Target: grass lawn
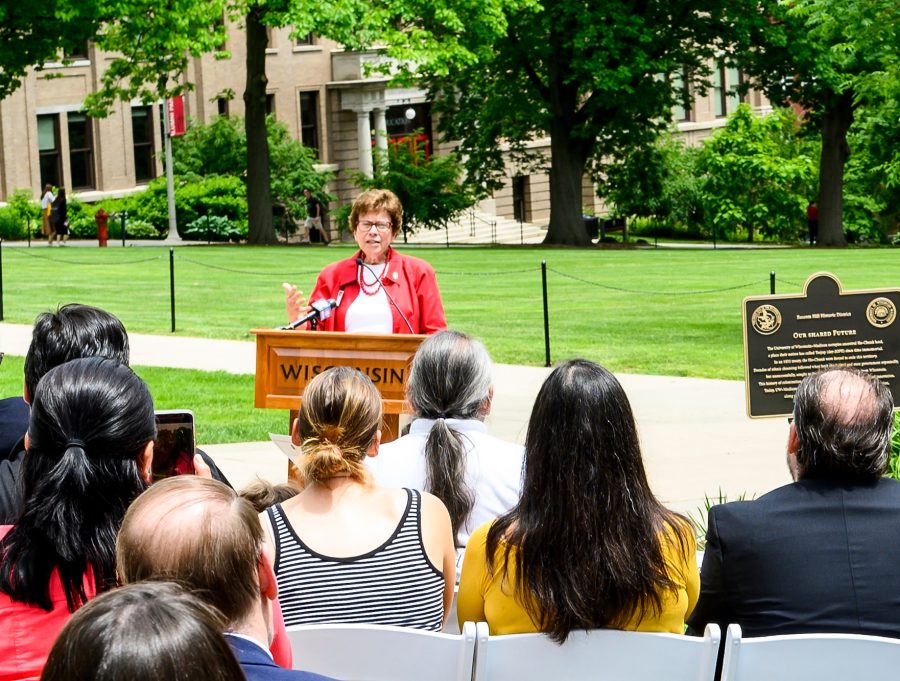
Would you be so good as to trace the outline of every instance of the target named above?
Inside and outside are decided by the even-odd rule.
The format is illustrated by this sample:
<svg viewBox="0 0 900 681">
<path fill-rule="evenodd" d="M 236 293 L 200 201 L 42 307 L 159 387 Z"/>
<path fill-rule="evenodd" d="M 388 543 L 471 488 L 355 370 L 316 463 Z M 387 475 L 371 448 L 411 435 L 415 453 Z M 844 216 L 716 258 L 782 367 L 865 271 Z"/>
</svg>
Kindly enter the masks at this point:
<svg viewBox="0 0 900 681">
<path fill-rule="evenodd" d="M 399 249 L 428 260 L 435 267 L 450 326 L 481 337 L 497 362 L 543 365 L 544 352 L 540 265 L 547 260 L 552 361 L 582 355 L 621 372 L 740 379 L 743 373 L 740 304 L 744 296 L 768 294 L 770 270 L 776 272 L 779 293 L 798 293 L 809 274 L 826 269 L 839 277 L 846 290 L 897 286 L 900 254 L 897 249 L 643 250 L 474 247 Z M 6 248 L 1 249 L 4 321 L 30 323 L 38 313 L 74 301 L 100 306 L 118 315 L 131 332 L 166 334 L 170 330 L 168 248 L 94 249 Z M 177 335 L 250 340 L 249 328 L 277 326 L 284 321 L 281 281 L 293 282 L 308 292 L 324 264 L 352 255 L 351 247 L 220 247 L 179 247 L 175 252 Z M 148 381 L 160 408 L 194 407 L 203 442 L 256 440 L 269 428 L 283 429 L 283 413 L 252 410 L 252 378 L 137 367 L 138 373 Z M 22 369 L 9 358 L 0 373 L 4 395 L 19 393 Z"/>
</svg>

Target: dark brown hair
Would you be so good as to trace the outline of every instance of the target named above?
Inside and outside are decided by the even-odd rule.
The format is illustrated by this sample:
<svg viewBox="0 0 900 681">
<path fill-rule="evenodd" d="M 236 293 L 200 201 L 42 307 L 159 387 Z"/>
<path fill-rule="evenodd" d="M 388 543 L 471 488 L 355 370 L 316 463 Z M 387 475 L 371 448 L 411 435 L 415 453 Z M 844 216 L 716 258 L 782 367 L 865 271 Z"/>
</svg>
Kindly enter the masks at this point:
<svg viewBox="0 0 900 681">
<path fill-rule="evenodd" d="M 541 386 L 529 422 L 525 447 L 525 470 L 522 497 L 517 505 L 493 524 L 487 536 L 487 559 L 489 572 L 499 568 L 506 577 L 512 560 L 516 569 L 515 595 L 541 630 L 560 643 L 574 630 L 624 626 L 631 618 L 661 613 L 663 593 L 676 590 L 686 577 L 669 574 L 664 558 L 663 542 L 677 543 L 684 554 L 691 549 L 689 522 L 664 508 L 652 494 L 644 471 L 634 418 L 627 397 L 617 379 L 603 367 L 586 360 L 572 360 L 557 367 Z"/>
</svg>

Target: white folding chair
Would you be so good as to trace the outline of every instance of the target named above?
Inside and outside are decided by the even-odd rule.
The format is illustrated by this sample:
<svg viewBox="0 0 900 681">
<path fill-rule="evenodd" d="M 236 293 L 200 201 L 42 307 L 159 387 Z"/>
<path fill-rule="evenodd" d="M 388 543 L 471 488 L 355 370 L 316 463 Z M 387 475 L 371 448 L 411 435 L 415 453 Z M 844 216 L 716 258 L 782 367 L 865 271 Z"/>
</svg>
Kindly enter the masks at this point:
<svg viewBox="0 0 900 681">
<path fill-rule="evenodd" d="M 857 678 L 866 681 L 896 681 L 900 676 L 900 639 L 850 634 L 798 634 L 743 639 L 740 625 L 730 624 L 727 631 L 723 664 L 722 681 L 849 681 Z"/>
<path fill-rule="evenodd" d="M 703 638 L 673 634 L 598 630 L 573 632 L 562 646 L 541 634 L 525 634 L 490 636 L 487 623 L 477 623 L 477 637 L 474 681 L 713 681 L 721 634 L 718 625 L 708 624 Z"/>
<path fill-rule="evenodd" d="M 294 626 L 287 629 L 292 649 L 295 669 L 318 673 L 345 681 L 420 681 L 425 678 L 434 681 L 471 681 L 475 648 L 476 628 L 474 623 L 468 621 L 459 636 L 400 627 L 356 624 L 338 624 Z"/>
</svg>

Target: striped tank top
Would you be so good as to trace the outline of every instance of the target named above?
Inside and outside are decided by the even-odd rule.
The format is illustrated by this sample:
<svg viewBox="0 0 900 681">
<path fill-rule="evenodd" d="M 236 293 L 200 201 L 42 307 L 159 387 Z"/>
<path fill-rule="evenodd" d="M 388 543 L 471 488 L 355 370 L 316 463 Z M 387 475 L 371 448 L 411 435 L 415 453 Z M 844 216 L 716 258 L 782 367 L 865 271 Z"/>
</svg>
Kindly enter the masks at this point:
<svg viewBox="0 0 900 681">
<path fill-rule="evenodd" d="M 420 492 L 406 489 L 408 497 L 406 508 L 395 531 L 381 546 L 365 554 L 353 557 L 331 557 L 315 552 L 304 543 L 286 517 L 280 504 L 270 507 L 267 512 L 275 534 L 276 551 L 275 570 L 279 591 L 279 600 L 286 625 L 333 623 L 360 623 L 403 626 L 439 632 L 443 623 L 443 576 L 429 561 L 421 540 Z"/>
</svg>

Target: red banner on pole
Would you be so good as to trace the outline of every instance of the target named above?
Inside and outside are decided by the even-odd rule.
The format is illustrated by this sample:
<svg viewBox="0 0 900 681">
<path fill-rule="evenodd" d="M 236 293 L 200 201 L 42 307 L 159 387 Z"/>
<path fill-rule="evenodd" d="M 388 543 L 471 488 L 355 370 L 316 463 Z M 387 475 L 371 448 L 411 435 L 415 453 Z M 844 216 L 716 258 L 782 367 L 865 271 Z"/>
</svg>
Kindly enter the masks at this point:
<svg viewBox="0 0 900 681">
<path fill-rule="evenodd" d="M 180 95 L 168 100 L 169 134 L 170 137 L 185 135 L 184 97 Z"/>
</svg>

